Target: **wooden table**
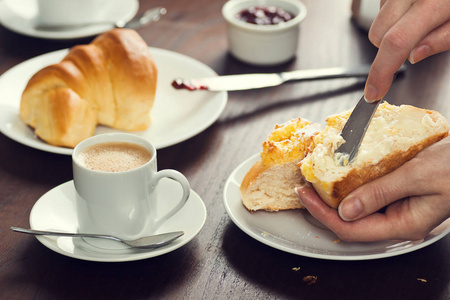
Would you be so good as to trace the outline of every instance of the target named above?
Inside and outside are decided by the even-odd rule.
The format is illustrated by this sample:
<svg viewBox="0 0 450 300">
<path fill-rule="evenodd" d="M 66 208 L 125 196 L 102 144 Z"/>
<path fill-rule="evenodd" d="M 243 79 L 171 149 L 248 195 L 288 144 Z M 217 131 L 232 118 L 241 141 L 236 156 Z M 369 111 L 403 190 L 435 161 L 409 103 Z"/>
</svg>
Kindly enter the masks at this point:
<svg viewBox="0 0 450 300">
<path fill-rule="evenodd" d="M 362 94 L 364 82 L 356 79 L 335 80 L 295 83 L 260 90 L 229 92 L 227 105 L 220 117 L 211 127 L 191 139 L 158 151 L 159 168 L 175 168 L 184 173 L 205 204 L 208 212 L 206 223 L 200 233 L 184 247 L 156 258 L 122 263 L 101 263 L 75 259 L 55 253 L 42 245 L 35 238 L 10 232 L 9 226 L 29 226 L 30 209 L 45 192 L 72 178 L 71 156 L 43 152 L 23 145 L 0 134 L 0 299 L 270 299 L 450 299 L 450 257 L 448 251 L 450 240 L 448 236 L 429 246 L 408 254 L 383 259 L 362 261 L 338 261 L 310 258 L 287 253 L 262 244 L 241 231 L 231 220 L 225 211 L 222 195 L 226 179 L 239 164 L 261 150 L 261 144 L 275 125 L 300 116 L 322 124 L 327 116 L 352 107 Z M 225 23 L 221 15 L 221 8 L 225 1 L 199 0 L 189 2 L 178 0 L 141 0 L 140 10 L 163 4 L 169 11 L 160 21 L 138 31 L 150 46 L 169 50 L 189 56 L 209 66 L 221 75 L 254 72 L 274 72 L 301 69 L 356 65 L 373 61 L 376 50 L 367 39 L 367 33 L 358 29 L 351 21 L 350 1 L 326 1 L 304 0 L 309 12 L 301 27 L 299 49 L 295 60 L 280 66 L 268 68 L 249 66 L 234 59 L 228 52 Z M 386 99 L 393 104 L 409 104 L 437 110 L 450 119 L 450 53 L 437 55 L 409 68 L 406 75 L 394 84 Z M 70 47 L 78 43 L 88 43 L 91 39 L 56 41 L 25 37 L 0 26 L 0 75 L 20 62 L 47 52 Z M 309 275 L 317 276 L 317 283 L 310 285 L 304 283 L 303 278 Z"/>
</svg>

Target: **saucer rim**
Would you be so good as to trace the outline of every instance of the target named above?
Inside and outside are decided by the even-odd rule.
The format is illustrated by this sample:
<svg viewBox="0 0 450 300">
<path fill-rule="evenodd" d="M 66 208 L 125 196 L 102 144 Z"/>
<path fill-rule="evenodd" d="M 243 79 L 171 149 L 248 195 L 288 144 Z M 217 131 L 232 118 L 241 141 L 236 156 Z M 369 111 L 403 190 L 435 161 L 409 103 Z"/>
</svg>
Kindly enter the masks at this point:
<svg viewBox="0 0 450 300">
<path fill-rule="evenodd" d="M 259 211 L 252 214 L 242 205 L 242 201 L 239 192 L 239 187 L 246 173 L 261 157 L 258 152 L 243 161 L 234 169 L 227 179 L 223 191 L 223 203 L 226 211 L 233 223 L 245 233 L 261 243 L 281 251 L 301 256 L 319 259 L 339 261 L 358 261 L 379 259 L 397 256 L 416 251 L 435 243 L 446 236 L 450 233 L 450 218 L 443 222 L 431 232 L 423 239 L 419 241 L 384 241 L 365 243 L 353 243 L 341 242 L 335 234 L 327 228 L 323 229 L 311 226 L 315 230 L 304 234 L 311 237 L 305 240 L 300 243 L 296 240 L 291 241 L 272 233 L 274 221 L 266 221 L 264 227 L 259 227 L 254 224 L 259 219 L 274 213 L 274 212 Z M 304 231 L 308 224 L 307 219 L 303 217 L 307 212 L 303 210 L 288 210 L 275 213 L 274 219 L 282 215 L 284 219 L 294 218 L 302 223 L 297 229 L 287 228 L 282 228 L 284 233 L 294 232 L 298 233 Z M 310 241 L 315 239 L 328 243 L 329 248 L 336 244 L 336 249 L 325 249 L 320 246 L 316 246 Z M 378 245 L 385 246 L 384 251 L 377 251 L 376 246 L 370 254 L 368 248 Z M 358 251 L 351 251 L 354 246 L 363 246 L 365 249 Z M 349 249 L 342 250 L 338 245 L 349 247 Z M 293 218 L 291 214 L 297 215 Z"/>
<path fill-rule="evenodd" d="M 189 91 L 176 90 L 170 85 L 173 78 L 191 76 L 201 77 L 218 75 L 215 71 L 203 63 L 191 57 L 173 51 L 160 48 L 149 47 L 157 65 L 166 71 L 158 73 L 158 83 L 155 103 L 152 109 L 153 120 L 151 126 L 145 130 L 132 133 L 150 140 L 158 150 L 172 146 L 188 140 L 204 131 L 219 119 L 226 106 L 228 99 L 228 92 L 193 93 Z M 57 154 L 72 155 L 73 149 L 63 147 L 53 146 L 39 140 L 34 134 L 20 119 L 19 113 L 20 95 L 16 90 L 23 91 L 28 79 L 20 80 L 16 77 L 25 74 L 30 77 L 38 70 L 43 67 L 61 60 L 69 49 L 61 49 L 34 57 L 11 68 L 0 76 L 0 90 L 5 96 L 0 101 L 0 132 L 15 141 L 29 147 L 39 150 Z M 122 131 L 104 126 L 97 126 L 95 135 L 112 132 L 122 132 Z M 168 116 L 160 117 L 154 116 L 159 112 L 159 116 L 163 116 L 161 106 L 175 105 L 175 110 Z M 187 100 L 191 103 L 189 116 L 178 104 L 179 99 Z M 181 117 L 177 120 L 177 124 L 182 124 L 183 130 L 168 120 L 172 120 L 174 115 Z M 182 69 L 163 68 L 171 64 L 180 65 Z"/>
<path fill-rule="evenodd" d="M 0 1 L 0 24 L 9 30 L 18 34 L 36 38 L 55 40 L 66 40 L 86 38 L 100 34 L 114 28 L 113 24 L 96 24 L 84 26 L 82 30 L 58 31 L 53 31 L 34 29 L 32 25 L 34 23 L 36 16 L 26 19 L 19 15 L 18 15 L 8 6 L 7 1 Z M 130 21 L 138 13 L 140 4 L 138 0 L 134 0 L 128 5 L 129 9 L 124 13 L 122 14 L 121 18 L 126 21 Z M 11 18 L 13 18 L 17 21 L 10 25 Z M 21 23 L 22 19 L 22 25 L 17 25 L 17 23 Z M 5 12 L 8 17 L 9 18 L 5 18 Z M 31 1 L 38 1 L 36 0 L 28 0 Z"/>
<path fill-rule="evenodd" d="M 127 248 L 119 250 L 97 248 L 88 244 L 84 240 L 72 237 L 57 237 L 35 236 L 40 243 L 49 249 L 55 252 L 65 256 L 86 261 L 105 262 L 124 262 L 141 260 L 160 256 L 174 251 L 189 243 L 201 230 L 206 222 L 207 214 L 206 207 L 202 199 L 196 192 L 191 189 L 191 193 L 187 203 L 194 201 L 194 210 L 198 215 L 197 219 L 202 218 L 199 224 L 189 233 L 185 231 L 184 235 L 172 243 L 162 247 L 147 250 Z M 47 198 L 52 197 L 52 193 L 60 192 L 65 188 L 74 190 L 73 179 L 59 185 L 49 190 L 38 199 L 33 206 L 30 213 L 29 221 L 31 229 L 42 230 L 50 230 L 47 228 L 38 228 L 34 225 L 37 212 L 37 205 L 42 204 L 42 201 L 55 201 Z M 66 239 L 72 243 L 74 248 L 78 249 L 78 254 L 69 252 L 62 248 L 57 246 L 58 239 Z M 101 258 L 94 256 L 90 256 L 88 252 L 79 247 L 80 245 L 94 250 L 99 255 L 105 254 L 105 258 Z M 172 185 L 176 185 L 179 183 L 163 177 L 160 182 L 166 185 L 166 189 Z M 185 206 L 177 213 L 186 212 L 187 207 Z M 66 199 L 74 205 L 74 200 L 67 196 Z M 78 228 L 78 224 L 71 224 Z M 73 212 L 75 216 L 76 218 L 76 209 Z"/>
</svg>

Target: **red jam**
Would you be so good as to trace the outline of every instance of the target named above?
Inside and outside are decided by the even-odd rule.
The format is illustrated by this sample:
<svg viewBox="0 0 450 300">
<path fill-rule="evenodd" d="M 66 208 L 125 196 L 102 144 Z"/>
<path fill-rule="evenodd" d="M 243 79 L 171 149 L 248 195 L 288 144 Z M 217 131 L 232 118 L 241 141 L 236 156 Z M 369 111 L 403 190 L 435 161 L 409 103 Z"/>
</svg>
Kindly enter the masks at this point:
<svg viewBox="0 0 450 300">
<path fill-rule="evenodd" d="M 176 79 L 172 82 L 172 86 L 176 89 L 185 89 L 190 91 L 199 90 L 208 90 L 208 88 L 207 86 L 195 84 L 189 81 L 188 81 L 181 79 Z"/>
<path fill-rule="evenodd" d="M 281 23 L 286 22 L 294 18 L 294 15 L 280 8 L 271 6 L 270 7 L 260 6 L 255 6 L 243 10 L 236 15 L 236 18 L 242 21 L 253 24 L 262 25 L 275 25 Z"/>
</svg>

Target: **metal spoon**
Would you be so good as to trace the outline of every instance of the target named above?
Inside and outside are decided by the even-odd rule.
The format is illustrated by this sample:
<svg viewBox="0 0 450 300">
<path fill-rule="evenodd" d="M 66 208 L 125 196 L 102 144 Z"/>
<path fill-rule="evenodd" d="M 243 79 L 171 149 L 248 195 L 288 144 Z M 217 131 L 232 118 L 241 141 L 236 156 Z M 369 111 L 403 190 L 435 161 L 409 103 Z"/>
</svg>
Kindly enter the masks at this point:
<svg viewBox="0 0 450 300">
<path fill-rule="evenodd" d="M 27 229 L 16 227 L 10 227 L 12 231 L 30 234 L 37 235 L 67 236 L 72 237 L 84 237 L 104 239 L 112 240 L 120 242 L 134 248 L 146 249 L 157 248 L 166 245 L 170 243 L 185 234 L 183 231 L 179 231 L 149 236 L 144 237 L 134 240 L 125 240 L 112 236 L 108 235 L 92 234 L 76 233 L 56 232 Z"/>
<path fill-rule="evenodd" d="M 62 31 L 78 29 L 88 26 L 106 24 L 110 24 L 117 28 L 126 28 L 137 29 L 146 25 L 152 22 L 155 22 L 159 20 L 161 16 L 166 14 L 167 12 L 166 8 L 162 7 L 155 7 L 157 8 L 152 8 L 136 16 L 132 19 L 128 21 L 120 20 L 115 22 L 113 21 L 103 21 L 86 23 L 82 24 L 78 24 L 58 25 L 36 24 L 34 28 L 40 31 Z"/>
</svg>

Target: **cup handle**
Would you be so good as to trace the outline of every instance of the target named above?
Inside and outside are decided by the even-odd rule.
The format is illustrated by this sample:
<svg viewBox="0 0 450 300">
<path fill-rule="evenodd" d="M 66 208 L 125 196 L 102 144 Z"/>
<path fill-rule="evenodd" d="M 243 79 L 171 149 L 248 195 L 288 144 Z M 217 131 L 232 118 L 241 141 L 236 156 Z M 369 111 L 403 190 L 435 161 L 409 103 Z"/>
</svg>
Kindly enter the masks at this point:
<svg viewBox="0 0 450 300">
<path fill-rule="evenodd" d="M 155 185 L 157 185 L 162 178 L 169 178 L 174 180 L 178 182 L 181 186 L 183 190 L 183 193 L 181 198 L 177 205 L 162 217 L 158 219 L 155 223 L 155 228 L 157 228 L 168 219 L 180 210 L 186 203 L 190 195 L 190 185 L 188 181 L 184 175 L 179 172 L 175 170 L 162 170 L 155 173 Z"/>
</svg>

